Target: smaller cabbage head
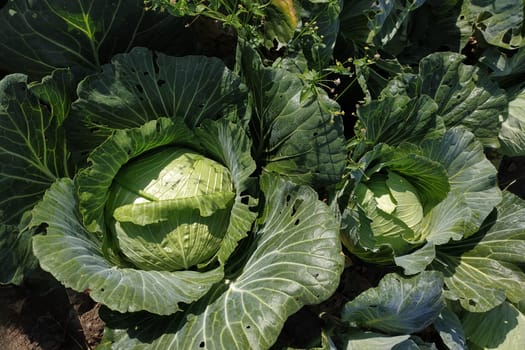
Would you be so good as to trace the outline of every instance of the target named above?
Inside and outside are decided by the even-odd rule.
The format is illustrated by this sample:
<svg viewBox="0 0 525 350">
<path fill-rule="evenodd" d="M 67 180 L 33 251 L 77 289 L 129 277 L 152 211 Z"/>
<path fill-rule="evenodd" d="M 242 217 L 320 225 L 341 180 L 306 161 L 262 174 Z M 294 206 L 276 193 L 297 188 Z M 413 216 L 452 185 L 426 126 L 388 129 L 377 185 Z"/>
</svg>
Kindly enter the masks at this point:
<svg viewBox="0 0 525 350">
<path fill-rule="evenodd" d="M 107 229 L 116 239 L 121 253 L 138 268 L 145 270 L 162 270 L 166 271 L 185 270 L 197 265 L 209 262 L 218 250 L 227 230 L 234 197 L 234 190 L 229 170 L 225 166 L 190 149 L 169 146 L 147 152 L 125 164 L 114 178 L 105 207 Z"/>
<path fill-rule="evenodd" d="M 377 245 L 388 244 L 397 255 L 403 254 L 409 252 L 416 245 L 424 241 L 424 237 L 417 237 L 415 233 L 423 218 L 423 207 L 416 188 L 406 179 L 395 172 L 390 171 L 385 174 L 374 174 L 369 181 L 359 184 L 356 189 L 356 199 L 370 220 L 370 228 L 373 233 Z"/>
</svg>

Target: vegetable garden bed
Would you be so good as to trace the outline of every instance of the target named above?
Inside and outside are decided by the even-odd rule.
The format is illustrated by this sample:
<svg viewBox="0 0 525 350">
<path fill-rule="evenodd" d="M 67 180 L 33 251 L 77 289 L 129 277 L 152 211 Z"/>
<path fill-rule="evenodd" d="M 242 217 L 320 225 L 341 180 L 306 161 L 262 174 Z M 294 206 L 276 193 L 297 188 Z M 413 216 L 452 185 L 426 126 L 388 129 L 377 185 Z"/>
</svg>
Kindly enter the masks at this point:
<svg viewBox="0 0 525 350">
<path fill-rule="evenodd" d="M 0 265 L 0 349 L 491 349 L 525 349 L 525 132 L 524 5 L 522 1 L 425 0 L 397 1 L 341 0 L 278 1 L 58 0 L 38 1 L 0 0 Z"/>
</svg>

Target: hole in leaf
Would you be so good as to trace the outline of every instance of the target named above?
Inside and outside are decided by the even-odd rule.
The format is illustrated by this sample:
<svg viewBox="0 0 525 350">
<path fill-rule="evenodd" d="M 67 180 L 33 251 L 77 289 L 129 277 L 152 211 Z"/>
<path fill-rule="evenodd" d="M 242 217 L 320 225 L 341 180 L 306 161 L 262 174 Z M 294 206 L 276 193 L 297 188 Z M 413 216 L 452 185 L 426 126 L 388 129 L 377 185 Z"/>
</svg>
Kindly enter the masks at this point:
<svg viewBox="0 0 525 350">
<path fill-rule="evenodd" d="M 461 97 L 461 95 L 459 94 L 455 97 L 458 99 L 462 98 Z"/>
<path fill-rule="evenodd" d="M 468 302 L 468 304 L 472 306 L 476 306 L 477 304 L 477 302 L 473 299 L 469 299 Z"/>
<path fill-rule="evenodd" d="M 101 287 L 100 292 L 104 292 L 105 290 L 106 289 L 102 288 Z"/>
<path fill-rule="evenodd" d="M 250 329 L 251 327 L 252 326 L 248 325 L 247 324 L 246 329 Z"/>
<path fill-rule="evenodd" d="M 314 132 L 313 135 L 314 137 L 318 136 L 318 132 Z"/>
<path fill-rule="evenodd" d="M 462 14 L 459 18 L 460 20 L 464 20 L 465 18 L 464 14 L 463 16 Z"/>
<path fill-rule="evenodd" d="M 300 219 L 297 219 L 294 223 L 295 226 L 298 226 L 300 222 Z"/>
<path fill-rule="evenodd" d="M 160 88 L 161 87 L 166 83 L 166 81 L 162 79 L 158 79 L 160 80 L 157 80 L 157 84 Z"/>
<path fill-rule="evenodd" d="M 139 93 L 143 93 L 144 91 L 143 87 L 139 84 L 136 84 L 135 86 L 139 92 Z"/>
<path fill-rule="evenodd" d="M 199 345 L 200 348 L 204 348 L 205 346 L 205 342 L 203 341 L 201 341 Z"/>
<path fill-rule="evenodd" d="M 148 76 L 149 74 L 149 72 L 145 71 L 143 73 L 144 76 Z"/>
<path fill-rule="evenodd" d="M 161 127 L 160 123 L 157 123 L 156 126 L 156 132 L 159 133 L 161 132 Z"/>
<path fill-rule="evenodd" d="M 287 195 L 286 200 L 287 204 L 291 199 L 291 196 L 289 195 Z"/>
<path fill-rule="evenodd" d="M 203 108 L 204 107 L 204 103 L 200 103 L 198 106 L 199 108 Z"/>
<path fill-rule="evenodd" d="M 506 31 L 501 40 L 503 40 L 501 41 L 507 44 L 510 44 L 512 37 L 512 30 L 510 29 Z"/>
<path fill-rule="evenodd" d="M 36 232 L 38 234 L 46 235 L 47 233 L 47 229 L 49 225 L 46 223 L 42 223 L 37 227 Z"/>
<path fill-rule="evenodd" d="M 319 277 L 319 273 L 314 273 L 316 274 L 312 274 L 313 277 L 317 279 Z"/>
</svg>

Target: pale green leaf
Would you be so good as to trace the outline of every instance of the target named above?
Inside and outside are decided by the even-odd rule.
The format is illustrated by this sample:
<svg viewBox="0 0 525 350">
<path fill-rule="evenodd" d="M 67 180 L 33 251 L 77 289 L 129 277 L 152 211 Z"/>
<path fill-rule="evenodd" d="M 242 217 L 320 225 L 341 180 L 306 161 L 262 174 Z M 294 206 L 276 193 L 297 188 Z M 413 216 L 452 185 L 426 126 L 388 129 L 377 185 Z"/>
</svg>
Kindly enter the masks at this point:
<svg viewBox="0 0 525 350">
<path fill-rule="evenodd" d="M 129 312 L 144 310 L 162 315 L 168 315 L 179 311 L 182 303 L 186 304 L 198 299 L 208 292 L 212 285 L 223 278 L 223 271 L 221 267 L 206 272 L 188 271 L 179 271 L 175 272 L 142 270 L 130 267 L 116 266 L 107 260 L 102 253 L 102 241 L 83 227 L 78 210 L 73 182 L 68 179 L 62 179 L 53 184 L 40 203 L 33 210 L 32 226 L 46 225 L 46 232 L 33 237 L 33 249 L 41 267 L 66 286 L 80 292 L 88 291 L 93 299 L 116 311 Z"/>
<path fill-rule="evenodd" d="M 447 297 L 451 299 L 458 299 L 464 308 L 473 312 L 485 312 L 499 305 L 506 299 L 516 303 L 522 300 L 525 293 L 525 274 L 520 267 L 525 261 L 523 253 L 525 246 L 525 224 L 523 220 L 525 213 L 525 205 L 521 199 L 508 192 L 504 192 L 503 201 L 497 206 L 497 210 L 487 218 L 478 232 L 466 239 L 446 245 L 438 247 L 436 258 L 432 264 L 432 269 L 443 272 L 447 289 Z"/>
<path fill-rule="evenodd" d="M 499 134 L 499 138 L 502 146 L 501 152 L 506 155 L 511 156 L 525 156 L 525 90 L 520 90 L 522 91 L 515 95 L 509 103 L 507 119 L 503 123 Z"/>
<path fill-rule="evenodd" d="M 474 134 L 462 128 L 452 128 L 445 133 L 441 139 L 428 140 L 422 141 L 423 154 L 429 158 L 442 164 L 445 168 L 449 178 L 450 190 L 446 198 L 429 212 L 423 220 L 421 230 L 428 241 L 432 241 L 436 244 L 444 244 L 450 239 L 457 239 L 471 235 L 477 231 L 485 219 L 501 199 L 501 193 L 497 185 L 497 171 L 490 161 L 486 158 L 482 144 L 476 140 Z"/>
</svg>

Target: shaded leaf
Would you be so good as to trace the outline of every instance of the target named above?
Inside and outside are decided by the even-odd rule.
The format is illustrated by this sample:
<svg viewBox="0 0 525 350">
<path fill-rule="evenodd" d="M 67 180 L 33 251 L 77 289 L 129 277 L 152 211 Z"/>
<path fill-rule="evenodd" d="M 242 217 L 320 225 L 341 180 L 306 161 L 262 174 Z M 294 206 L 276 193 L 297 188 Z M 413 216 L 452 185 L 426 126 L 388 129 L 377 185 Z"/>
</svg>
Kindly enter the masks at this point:
<svg viewBox="0 0 525 350">
<path fill-rule="evenodd" d="M 396 274 L 387 274 L 379 283 L 378 287 L 366 290 L 344 306 L 342 312 L 342 319 L 351 325 L 375 329 L 390 334 L 408 334 L 418 332 L 432 323 L 439 315 L 445 304 L 442 294 L 443 280 L 441 274 L 434 272 L 423 272 L 411 278 L 406 279 Z"/>
</svg>

